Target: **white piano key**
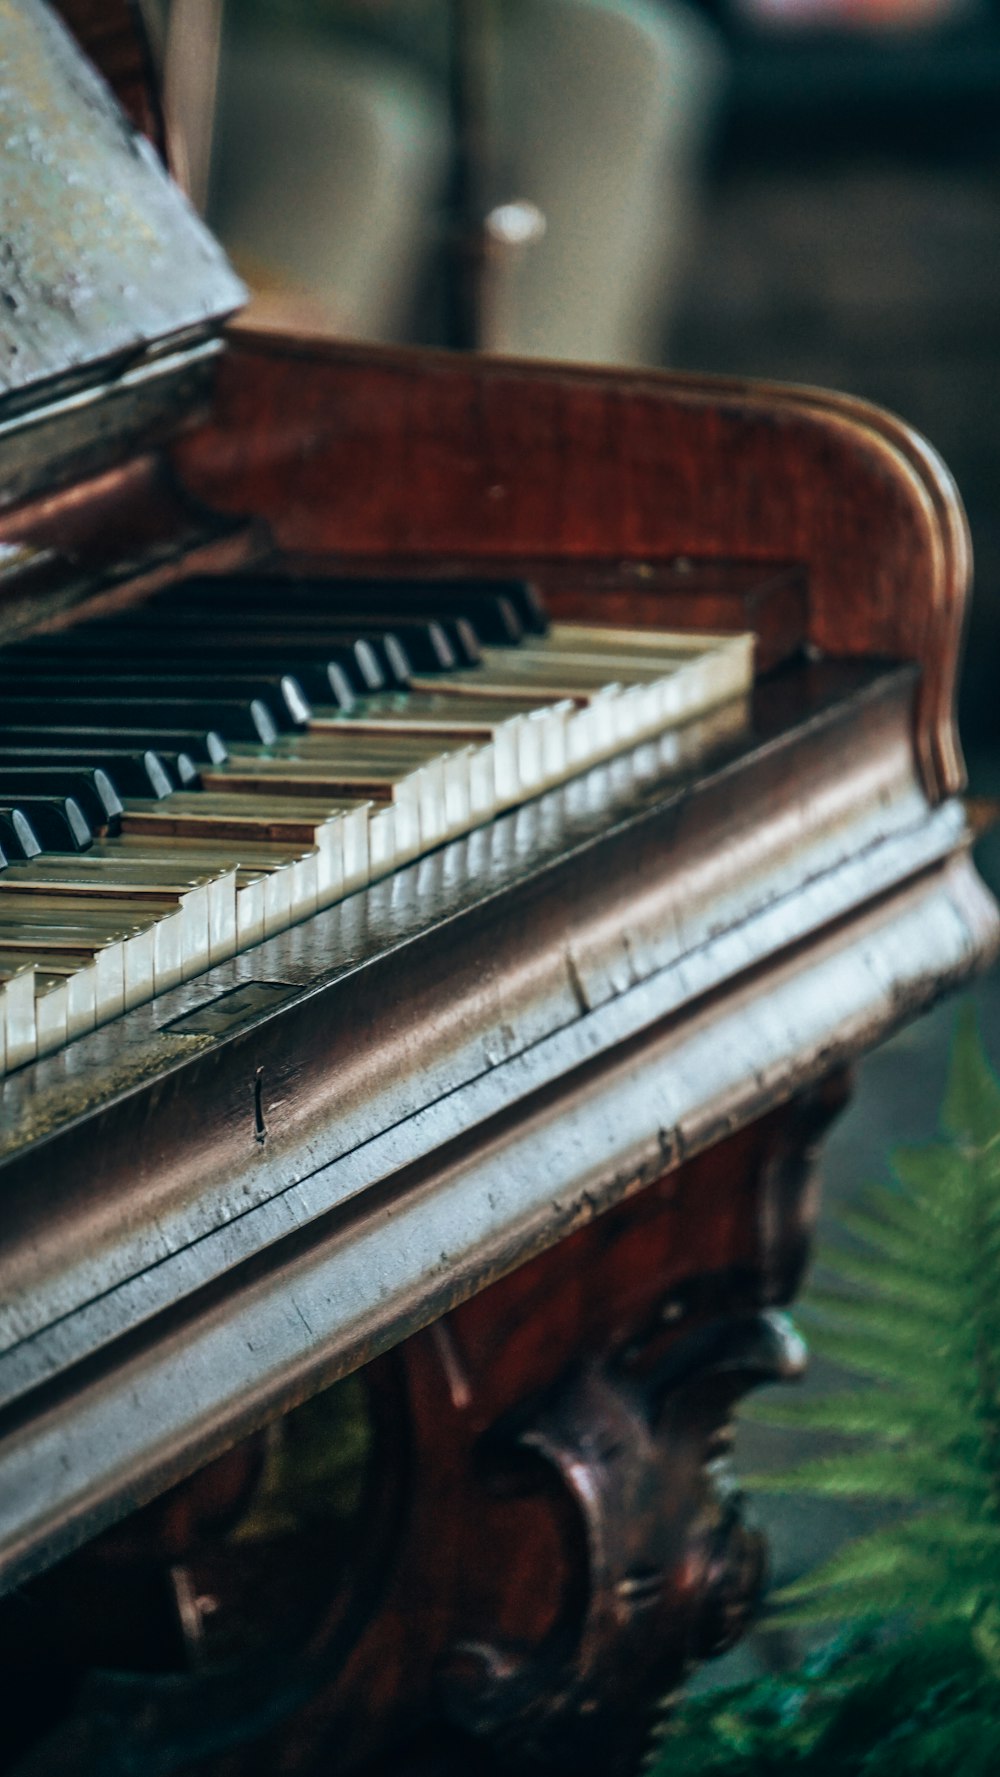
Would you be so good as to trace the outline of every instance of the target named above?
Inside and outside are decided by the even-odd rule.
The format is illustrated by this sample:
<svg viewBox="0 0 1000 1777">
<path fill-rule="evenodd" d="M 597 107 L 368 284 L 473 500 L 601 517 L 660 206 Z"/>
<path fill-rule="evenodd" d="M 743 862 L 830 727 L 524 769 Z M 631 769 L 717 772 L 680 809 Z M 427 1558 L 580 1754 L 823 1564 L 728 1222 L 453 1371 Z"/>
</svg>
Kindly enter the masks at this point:
<svg viewBox="0 0 1000 1777">
<path fill-rule="evenodd" d="M 69 1041 L 94 1029 L 96 1022 L 96 965 L 92 962 L 79 967 L 68 977 L 67 1010 L 67 1040 Z"/>
<path fill-rule="evenodd" d="M 116 841 L 104 840 L 75 868 L 88 892 L 106 866 L 124 914 L 132 882 L 132 926 L 121 932 L 81 917 L 79 965 L 43 964 L 64 943 L 54 937 L 24 969 L 9 969 L 0 988 L 0 1066 L 20 1065 L 34 1053 L 50 1053 L 80 1034 L 298 921 L 543 791 L 647 741 L 680 728 L 704 711 L 744 701 L 752 678 L 754 638 L 679 635 L 558 624 L 546 640 L 523 647 L 524 683 L 517 685 L 515 653 L 490 651 L 483 674 L 462 675 L 468 683 L 430 681 L 414 698 L 414 722 L 407 722 L 405 696 L 387 703 L 384 725 L 374 705 L 358 723 L 360 769 L 373 762 L 399 770 L 391 804 L 348 801 L 325 814 L 320 778 L 327 759 L 333 772 L 351 723 L 340 718 L 314 730 L 247 756 L 247 787 L 204 797 L 178 791 L 157 808 L 167 820 L 152 819 L 148 804 L 129 804 L 130 832 L 120 843 L 127 868 L 119 882 L 114 875 Z M 291 776 L 316 759 L 317 791 L 295 845 L 313 833 L 315 848 L 288 855 L 276 831 L 297 826 L 276 783 L 275 829 L 262 842 L 253 838 L 263 797 L 248 768 L 256 760 L 260 779 L 280 778 L 286 755 Z M 169 869 L 192 869 L 191 887 L 178 893 L 176 911 L 149 895 L 148 920 L 142 902 L 147 868 L 162 857 Z M 484 710 L 482 724 L 461 708 L 454 724 L 446 719 L 444 688 Z M 55 887 L 69 894 L 68 869 L 50 862 Z M 195 834 L 170 836 L 171 812 Z M 220 858 L 211 834 L 216 820 L 224 829 Z M 19 927 L 11 948 L 30 953 Z M 553 683 L 567 685 L 565 697 L 551 702 Z M 256 860 L 243 857 L 242 828 Z"/>
<path fill-rule="evenodd" d="M 166 915 L 156 921 L 153 932 L 153 957 L 154 993 L 162 993 L 181 983 L 187 978 L 185 964 L 187 949 L 185 938 L 187 924 L 183 910 L 179 908 L 174 913 Z"/>
<path fill-rule="evenodd" d="M 264 874 L 241 873 L 236 892 L 237 951 L 241 952 L 263 941 L 265 934 L 265 878 Z"/>
<path fill-rule="evenodd" d="M 518 726 L 518 757 L 519 799 L 529 798 L 539 793 L 546 786 L 546 777 L 543 759 L 543 738 L 540 724 L 530 715 L 522 718 Z"/>
<path fill-rule="evenodd" d="M 497 749 L 495 741 L 491 741 L 477 746 L 469 747 L 468 754 L 469 815 L 471 827 L 492 819 L 498 810 L 499 804 L 497 785 Z"/>
<path fill-rule="evenodd" d="M 445 807 L 445 793 L 443 760 L 438 759 L 430 761 L 408 774 L 415 787 L 419 803 L 420 831 L 420 846 L 423 851 L 431 850 L 443 842 L 448 835 Z"/>
<path fill-rule="evenodd" d="M 3 989 L 3 1008 L 5 1067 L 8 1072 L 35 1058 L 37 1043 L 36 1010 L 36 968 L 28 965 L 7 976 Z"/>
<path fill-rule="evenodd" d="M 494 776 L 496 802 L 498 809 L 511 807 L 520 799 L 522 792 L 519 763 L 521 730 L 528 717 L 517 715 L 500 722 L 495 729 L 493 741 L 495 771 Z"/>
<path fill-rule="evenodd" d="M 444 756 L 442 762 L 444 789 L 444 811 L 447 835 L 452 838 L 468 832 L 471 816 L 470 777 L 470 748 L 460 747 Z"/>
<path fill-rule="evenodd" d="M 158 921 L 151 921 L 150 925 L 137 930 L 122 941 L 123 1010 L 130 1010 L 154 997 L 155 987 L 155 926 Z M 206 965 L 202 961 L 197 969 L 190 972 L 200 972 Z"/>
<path fill-rule="evenodd" d="M 634 746 L 658 725 L 657 700 L 647 685 L 630 685 L 624 684 L 613 701 L 615 750 L 622 751 Z"/>
<path fill-rule="evenodd" d="M 422 813 L 423 798 L 429 793 L 419 770 L 409 774 L 394 786 L 392 799 L 393 819 L 393 833 L 392 844 L 397 867 L 416 859 L 427 846 Z M 385 860 L 384 839 L 379 839 L 380 871 L 384 874 L 386 866 Z"/>
<path fill-rule="evenodd" d="M 575 708 L 567 699 L 557 704 L 544 707 L 528 719 L 537 723 L 541 736 L 541 752 L 543 779 L 547 787 L 564 782 L 568 768 L 567 735 L 567 723 Z"/>
<path fill-rule="evenodd" d="M 236 870 L 226 870 L 208 884 L 208 935 L 210 963 L 214 965 L 235 955 L 237 947 L 236 908 Z"/>
<path fill-rule="evenodd" d="M 68 1033 L 68 983 L 66 977 L 49 975 L 40 969 L 36 973 L 35 1019 L 36 1027 L 36 1053 L 39 1058 L 57 1052 L 66 1045 Z"/>
<path fill-rule="evenodd" d="M 120 1015 L 124 1010 L 125 984 L 123 943 L 120 939 L 107 941 L 95 947 L 93 962 L 95 970 L 95 1023 L 99 1026 Z"/>
<path fill-rule="evenodd" d="M 316 888 L 316 904 L 318 911 L 342 898 L 344 870 L 344 838 L 340 820 L 332 820 L 325 823 L 322 836 L 318 834 L 315 858 Z"/>
<path fill-rule="evenodd" d="M 270 937 L 286 930 L 292 921 L 292 877 L 288 868 L 282 867 L 268 873 L 264 880 L 264 905 L 263 914 L 264 936 Z"/>
<path fill-rule="evenodd" d="M 318 892 L 317 852 L 307 852 L 284 867 L 290 879 L 289 906 L 290 923 L 294 923 L 309 916 L 317 910 Z"/>
<path fill-rule="evenodd" d="M 347 895 L 365 886 L 370 878 L 369 841 L 369 827 L 373 805 L 367 801 L 340 811 L 339 821 L 342 846 L 343 894 Z"/>
<path fill-rule="evenodd" d="M 370 880 L 375 881 L 388 874 L 397 867 L 397 849 L 395 833 L 397 805 L 393 804 L 373 805 L 368 824 L 369 864 Z"/>
<path fill-rule="evenodd" d="M 185 980 L 207 968 L 211 960 L 209 927 L 208 890 L 206 885 L 200 885 L 180 897 L 178 909 L 183 926 L 183 967 Z"/>
</svg>

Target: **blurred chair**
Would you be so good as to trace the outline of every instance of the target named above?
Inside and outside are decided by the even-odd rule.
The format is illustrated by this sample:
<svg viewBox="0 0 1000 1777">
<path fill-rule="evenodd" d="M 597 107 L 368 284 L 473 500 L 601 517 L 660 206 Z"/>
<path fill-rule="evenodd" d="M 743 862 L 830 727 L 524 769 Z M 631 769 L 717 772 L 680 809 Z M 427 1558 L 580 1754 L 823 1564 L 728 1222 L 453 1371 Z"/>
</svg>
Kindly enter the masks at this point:
<svg viewBox="0 0 1000 1777">
<path fill-rule="evenodd" d="M 521 0 L 501 8 L 494 125 L 497 205 L 514 199 L 535 206 L 544 222 L 531 245 L 496 252 L 488 348 L 505 352 L 610 362 L 658 360 L 696 205 L 699 169 L 724 82 L 725 58 L 712 27 L 683 6 L 642 0 Z M 272 318 L 357 338 L 413 339 L 415 302 L 441 238 L 450 149 L 446 86 L 431 66 L 384 41 L 365 42 L 356 30 L 238 27 L 238 12 L 224 38 L 212 179 L 211 218 Z M 175 11 L 171 39 L 183 29 L 183 15 Z"/>
</svg>

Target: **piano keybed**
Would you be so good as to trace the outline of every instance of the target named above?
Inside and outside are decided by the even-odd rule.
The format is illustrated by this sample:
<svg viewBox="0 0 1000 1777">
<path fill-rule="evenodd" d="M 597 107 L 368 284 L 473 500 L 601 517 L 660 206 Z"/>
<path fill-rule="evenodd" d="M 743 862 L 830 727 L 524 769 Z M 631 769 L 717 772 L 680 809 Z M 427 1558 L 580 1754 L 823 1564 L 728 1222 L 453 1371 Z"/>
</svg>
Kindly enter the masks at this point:
<svg viewBox="0 0 1000 1777">
<path fill-rule="evenodd" d="M 25 639 L 0 654 L 0 1061 L 6 1073 L 44 1055 L 618 753 L 748 693 L 754 638 L 550 624 L 531 587 L 518 583 L 303 582 L 244 576 L 181 582 L 131 613 Z"/>
</svg>

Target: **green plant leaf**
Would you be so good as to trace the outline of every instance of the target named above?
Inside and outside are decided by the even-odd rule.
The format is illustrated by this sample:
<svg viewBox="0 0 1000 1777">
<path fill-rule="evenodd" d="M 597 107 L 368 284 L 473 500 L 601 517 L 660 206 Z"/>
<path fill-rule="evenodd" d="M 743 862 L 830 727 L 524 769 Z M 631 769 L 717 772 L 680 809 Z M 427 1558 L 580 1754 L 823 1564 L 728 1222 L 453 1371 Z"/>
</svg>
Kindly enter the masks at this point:
<svg viewBox="0 0 1000 1777">
<path fill-rule="evenodd" d="M 809 1320 L 819 1315 L 825 1320 L 876 1335 L 879 1341 L 889 1340 L 899 1352 L 910 1351 L 921 1357 L 929 1351 L 937 1353 L 947 1362 L 951 1351 L 969 1346 L 970 1330 L 966 1325 L 956 1327 L 954 1321 L 955 1300 L 953 1294 L 949 1307 L 930 1312 L 904 1295 L 901 1288 L 894 1301 L 883 1294 L 863 1296 L 815 1287 L 810 1291 L 806 1309 Z"/>
<path fill-rule="evenodd" d="M 954 1309 L 956 1279 L 954 1275 L 942 1275 L 942 1266 L 918 1268 L 885 1250 L 877 1252 L 871 1250 L 861 1251 L 839 1245 L 826 1254 L 825 1267 L 841 1282 L 877 1292 L 877 1297 L 920 1312 L 947 1325 Z M 817 1285 L 810 1290 L 810 1297 L 815 1300 Z M 849 1303 L 858 1298 L 846 1295 L 843 1300 Z"/>
<path fill-rule="evenodd" d="M 774 1427 L 838 1433 L 846 1437 L 868 1436 L 887 1446 L 905 1441 L 928 1451 L 976 1437 L 970 1431 L 968 1398 L 952 1397 L 933 1404 L 903 1391 L 871 1386 L 788 1401 L 769 1393 L 750 1398 L 741 1408 L 741 1420 Z"/>
<path fill-rule="evenodd" d="M 1000 1766 L 1000 1088 L 983 1056 L 970 1014 L 957 1031 L 942 1122 L 947 1139 L 893 1156 L 896 1183 L 874 1186 L 842 1222 L 852 1238 L 821 1254 L 823 1284 L 811 1292 L 805 1310 L 814 1349 L 868 1382 L 853 1389 L 781 1402 L 768 1395 L 747 1411 L 756 1422 L 846 1437 L 846 1447 L 746 1482 L 762 1492 L 869 1501 L 911 1509 L 858 1538 L 776 1595 L 774 1620 L 784 1628 L 845 1619 L 855 1627 L 850 1651 L 685 1709 L 664 1725 L 651 1768 L 659 1777 L 988 1777 Z M 882 1645 L 867 1626 L 901 1615 L 908 1626 L 898 1647 Z"/>
<path fill-rule="evenodd" d="M 811 1493 L 820 1496 L 848 1499 L 912 1502 L 928 1496 L 960 1499 L 967 1504 L 980 1505 L 985 1491 L 984 1477 L 976 1464 L 907 1450 L 863 1449 L 818 1457 L 778 1474 L 759 1474 L 747 1477 L 746 1485 L 755 1491 L 777 1493 Z"/>
<path fill-rule="evenodd" d="M 946 1289 L 957 1281 L 967 1279 L 970 1258 L 959 1243 L 949 1242 L 944 1248 L 939 1241 L 929 1242 L 927 1221 L 915 1201 L 896 1191 L 890 1193 L 893 1201 L 906 1202 L 913 1210 L 913 1226 L 904 1228 L 878 1210 L 875 1190 L 870 1189 L 863 1204 L 841 1211 L 838 1217 L 838 1226 L 853 1235 L 878 1254 L 887 1271 L 898 1267 L 917 1277 L 939 1283 Z M 836 1247 L 820 1256 L 822 1262 L 839 1272 L 843 1250 L 839 1242 Z"/>
<path fill-rule="evenodd" d="M 957 1018 L 952 1050 L 952 1062 L 942 1112 L 942 1125 L 957 1143 L 987 1149 L 1000 1135 L 1000 1086 L 994 1077 L 987 1061 L 978 1034 L 974 1009 L 970 1002 L 962 1008 Z"/>
<path fill-rule="evenodd" d="M 873 1339 L 866 1333 L 838 1330 L 828 1324 L 819 1324 L 810 1332 L 809 1343 L 814 1351 L 844 1368 L 903 1388 L 911 1392 L 927 1388 L 933 1382 L 939 1389 L 948 1387 L 956 1377 L 956 1367 L 946 1354 L 939 1354 L 932 1348 L 925 1352 L 910 1349 L 898 1350 L 891 1344 Z"/>
</svg>

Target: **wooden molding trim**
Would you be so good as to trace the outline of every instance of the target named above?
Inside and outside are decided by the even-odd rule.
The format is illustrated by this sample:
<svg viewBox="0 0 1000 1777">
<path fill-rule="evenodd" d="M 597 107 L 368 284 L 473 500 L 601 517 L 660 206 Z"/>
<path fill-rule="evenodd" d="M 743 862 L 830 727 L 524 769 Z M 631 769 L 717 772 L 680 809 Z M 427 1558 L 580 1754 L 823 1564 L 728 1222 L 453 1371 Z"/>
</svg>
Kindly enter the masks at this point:
<svg viewBox="0 0 1000 1777">
<path fill-rule="evenodd" d="M 226 510 L 252 512 L 268 521 L 280 548 L 361 559 L 403 555 L 438 572 L 457 560 L 498 569 L 548 558 L 661 563 L 679 557 L 798 562 L 808 576 L 808 641 L 823 654 L 882 656 L 916 660 L 923 670 L 916 741 L 925 784 L 934 799 L 961 788 L 965 776 L 953 718 L 953 698 L 972 566 L 967 524 L 956 486 L 933 448 L 902 422 L 862 401 L 824 392 L 700 376 L 549 365 L 345 345 L 323 340 L 255 334 L 238 327 L 220 370 L 214 419 L 180 445 L 176 461 L 193 492 Z"/>
</svg>

